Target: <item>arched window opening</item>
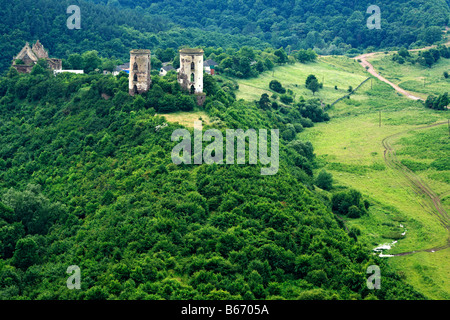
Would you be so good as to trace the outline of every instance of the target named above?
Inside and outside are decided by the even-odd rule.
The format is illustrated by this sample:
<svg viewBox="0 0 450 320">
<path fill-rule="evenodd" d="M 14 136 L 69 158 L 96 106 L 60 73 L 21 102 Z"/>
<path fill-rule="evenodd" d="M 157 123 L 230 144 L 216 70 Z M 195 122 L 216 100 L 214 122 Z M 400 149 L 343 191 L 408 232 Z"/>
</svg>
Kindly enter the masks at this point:
<svg viewBox="0 0 450 320">
<path fill-rule="evenodd" d="M 133 70 L 136 71 L 138 70 L 138 66 L 136 62 L 135 62 L 133 66 Z"/>
<path fill-rule="evenodd" d="M 195 76 L 193 72 L 191 75 L 190 81 L 193 82 L 195 81 Z"/>
<path fill-rule="evenodd" d="M 190 89 L 190 93 L 193 94 L 195 93 L 195 87 L 193 84 Z"/>
<path fill-rule="evenodd" d="M 193 61 L 191 64 L 191 70 L 195 70 L 195 64 Z"/>
<path fill-rule="evenodd" d="M 139 93 L 138 90 L 137 86 L 135 84 L 134 87 L 134 94 L 138 94 Z"/>
<path fill-rule="evenodd" d="M 134 81 L 138 81 L 138 79 L 137 74 L 134 74 L 133 79 Z"/>
</svg>

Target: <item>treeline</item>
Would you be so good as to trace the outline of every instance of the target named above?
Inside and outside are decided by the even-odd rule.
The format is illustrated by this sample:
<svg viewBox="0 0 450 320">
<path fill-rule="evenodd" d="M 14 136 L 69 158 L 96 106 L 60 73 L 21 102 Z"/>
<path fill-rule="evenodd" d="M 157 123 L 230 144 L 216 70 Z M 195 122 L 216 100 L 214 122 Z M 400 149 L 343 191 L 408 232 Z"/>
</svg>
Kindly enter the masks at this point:
<svg viewBox="0 0 450 320">
<path fill-rule="evenodd" d="M 290 55 L 282 48 L 277 49 L 267 48 L 263 50 L 259 50 L 252 47 L 244 46 L 238 50 L 230 48 L 225 50 L 221 47 L 208 47 L 204 48 L 204 60 L 212 60 L 218 64 L 215 68 L 215 72 L 231 77 L 244 78 L 248 78 L 255 77 L 265 71 L 272 70 L 276 65 L 292 64 L 298 62 L 304 63 L 316 61 L 318 55 L 311 49 L 294 52 Z M 163 62 L 169 62 L 175 69 L 179 68 L 180 63 L 179 58 L 179 54 L 173 49 L 169 48 L 164 50 L 158 48 L 155 52 L 155 57 L 152 57 L 152 67 L 157 69 L 161 67 Z"/>
<path fill-rule="evenodd" d="M 447 110 L 450 105 L 450 99 L 448 95 L 448 92 L 445 93 L 438 96 L 430 95 L 427 98 L 425 102 L 425 107 L 432 109 L 439 110 Z"/>
<path fill-rule="evenodd" d="M 262 50 L 268 47 L 285 49 L 288 54 L 297 50 L 310 48 L 321 54 L 333 54 L 358 53 L 369 47 L 378 48 L 408 46 L 422 46 L 439 41 L 442 37 L 442 28 L 448 24 L 449 6 L 444 0 L 429 1 L 421 0 L 393 1 L 383 0 L 376 3 L 381 9 L 381 29 L 368 30 L 366 9 L 373 3 L 367 0 L 361 1 L 345 0 L 341 1 L 305 0 L 264 1 L 246 0 L 238 2 L 185 1 L 181 4 L 176 0 L 152 1 L 148 0 L 136 1 L 101 0 L 97 1 L 41 0 L 27 0 L 17 1 L 1 0 L 0 4 L 3 9 L 0 24 L 0 47 L 3 54 L 0 58 L 0 70 L 6 70 L 12 59 L 26 43 L 39 39 L 54 57 L 67 58 L 69 53 L 96 50 L 104 57 L 126 60 L 131 49 L 144 48 L 153 50 L 170 48 L 176 49 L 182 46 L 222 47 L 240 49 L 243 45 Z M 68 5 L 78 5 L 81 10 L 81 30 L 69 30 L 65 22 L 69 16 L 66 12 Z"/>
<path fill-rule="evenodd" d="M 143 14 L 142 10 L 120 8 L 95 4 L 84 0 L 71 1 L 67 0 L 58 1 L 54 0 L 28 0 L 11 2 L 6 0 L 0 0 L 0 4 L 4 9 L 0 25 L 0 47 L 2 51 L 0 58 L 0 70 L 4 71 L 11 65 L 13 57 L 22 49 L 26 42 L 40 41 L 49 52 L 51 57 L 67 59 L 70 54 L 97 50 L 100 56 L 114 60 L 118 59 L 125 62 L 129 60 L 129 53 L 131 49 L 143 48 L 155 51 L 159 48 L 164 50 L 168 48 L 177 49 L 182 46 L 207 46 L 239 48 L 245 45 L 261 49 L 267 48 L 271 45 L 263 40 L 242 35 L 232 35 L 217 31 L 209 31 L 198 28 L 187 28 L 179 26 L 165 16 Z M 67 28 L 67 20 L 70 15 L 65 12 L 70 5 L 79 5 L 81 12 L 81 29 L 71 30 Z"/>
<path fill-rule="evenodd" d="M 417 63 L 425 67 L 429 67 L 430 68 L 442 58 L 449 59 L 450 57 L 450 48 L 444 45 L 440 45 L 436 48 L 432 48 L 427 50 L 421 51 L 416 55 L 412 54 L 407 50 L 403 48 L 393 55 L 392 60 L 398 62 L 399 64 L 403 64 L 406 62 L 413 64 Z"/>
<path fill-rule="evenodd" d="M 381 10 L 381 30 L 368 30 L 367 19 L 370 15 L 366 13 L 368 7 L 374 3 L 367 0 L 359 1 L 345 0 L 341 1 L 301 0 L 293 2 L 289 0 L 277 1 L 267 1 L 245 0 L 239 2 L 183 1 L 182 6 L 176 0 L 153 1 L 149 0 L 129 1 L 90 0 L 94 2 L 108 4 L 115 7 L 138 8 L 151 15 L 163 16 L 184 27 L 203 28 L 235 35 L 243 35 L 268 41 L 275 48 L 290 46 L 295 49 L 319 48 L 321 54 L 342 54 L 353 48 L 377 47 L 388 47 L 415 44 L 419 46 L 439 40 L 442 34 L 440 29 L 449 23 L 449 7 L 445 0 L 430 1 L 391 1 L 383 0 L 376 2 Z"/>
<path fill-rule="evenodd" d="M 154 114 L 153 99 L 178 95 L 170 79 L 156 79 L 152 91 L 142 96 L 129 97 L 127 75 L 107 76 L 93 73 L 84 75 L 62 74 L 55 77 L 36 67 L 34 74 L 20 75 L 11 70 L 6 77 L 0 78 L 0 263 L 0 299 L 373 299 L 418 299 L 423 298 L 390 269 L 386 262 L 364 249 L 355 236 L 347 233 L 324 203 L 313 192 L 312 174 L 305 163 L 314 166 L 315 158 L 311 142 L 280 139 L 280 170 L 275 176 L 260 176 L 260 165 L 175 165 L 171 159 L 171 152 L 176 143 L 171 141 L 172 131 L 182 127 Z M 290 128 L 294 118 L 302 119 L 300 111 L 294 108 L 262 110 L 252 103 L 235 100 L 228 84 L 217 82 L 211 76 L 204 109 L 212 123 L 203 128 L 279 128 L 283 133 Z M 369 290 L 366 285 L 368 265 L 378 265 L 383 271 L 383 290 Z M 82 274 L 80 291 L 66 288 L 67 267 L 78 265 Z"/>
</svg>

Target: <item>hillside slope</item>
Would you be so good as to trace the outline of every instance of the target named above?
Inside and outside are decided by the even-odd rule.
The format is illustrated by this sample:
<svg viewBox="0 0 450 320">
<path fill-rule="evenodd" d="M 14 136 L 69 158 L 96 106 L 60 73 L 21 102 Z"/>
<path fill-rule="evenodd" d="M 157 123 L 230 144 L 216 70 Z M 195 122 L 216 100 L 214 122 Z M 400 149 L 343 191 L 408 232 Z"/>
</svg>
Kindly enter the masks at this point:
<svg viewBox="0 0 450 320">
<path fill-rule="evenodd" d="M 423 298 L 390 269 L 385 261 L 371 254 L 353 237 L 349 236 L 322 199 L 313 193 L 308 183 L 314 156 L 311 144 L 281 139 L 279 173 L 272 176 L 260 176 L 260 165 L 174 165 L 169 157 L 174 144 L 169 137 L 179 125 L 169 124 L 161 129 L 166 120 L 156 115 L 151 103 L 183 97 L 175 83 L 155 78 L 153 88 L 146 96 L 128 97 L 126 76 L 78 75 L 53 77 L 45 74 L 17 75 L 10 73 L 8 78 L 1 78 L 0 121 L 2 125 L 0 139 L 0 235 L 0 299 L 252 299 L 366 299 L 418 299 Z M 279 128 L 283 133 L 291 122 L 304 121 L 295 110 L 261 110 L 251 103 L 237 102 L 216 84 L 208 97 L 205 109 L 218 128 Z M 366 270 L 369 265 L 378 265 L 383 271 L 383 290 L 369 290 L 366 285 Z M 72 265 L 79 266 L 82 273 L 81 290 L 68 290 L 66 269 Z M 106 101 L 100 94 L 107 92 L 112 98 Z"/>
</svg>

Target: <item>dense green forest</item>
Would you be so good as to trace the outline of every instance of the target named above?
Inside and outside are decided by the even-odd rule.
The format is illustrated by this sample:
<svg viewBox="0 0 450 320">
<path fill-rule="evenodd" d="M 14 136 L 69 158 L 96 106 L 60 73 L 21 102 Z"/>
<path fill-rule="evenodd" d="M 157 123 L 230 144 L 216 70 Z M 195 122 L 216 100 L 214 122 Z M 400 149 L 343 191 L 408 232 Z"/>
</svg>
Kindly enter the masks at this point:
<svg viewBox="0 0 450 320">
<path fill-rule="evenodd" d="M 19 75 L 12 69 L 0 81 L 0 299 L 320 299 L 418 299 L 423 298 L 390 269 L 384 260 L 368 252 L 358 241 L 357 232 L 349 233 L 331 211 L 331 206 L 349 200 L 348 215 L 357 211 L 366 215 L 367 204 L 358 192 L 350 190 L 332 201 L 316 194 L 312 172 L 316 160 L 311 143 L 297 140 L 286 132 L 312 126 L 317 102 L 300 100 L 293 107 L 265 105 L 234 99 L 232 83 L 218 82 L 212 77 L 205 77 L 207 97 L 204 109 L 212 120 L 211 126 L 204 124 L 204 128 L 278 128 L 280 132 L 280 170 L 275 176 L 261 176 L 260 165 L 174 165 L 170 156 L 174 144 L 169 137 L 179 125 L 166 122 L 165 118 L 154 114 L 168 101 L 185 111 L 195 107 L 192 97 L 182 92 L 174 76 L 164 78 L 154 77 L 152 90 L 142 96 L 130 97 L 127 92 L 128 77 L 123 73 L 117 76 L 61 74 L 55 77 L 37 65 L 30 75 Z M 379 265 L 383 270 L 383 290 L 369 290 L 366 285 L 366 270 L 369 265 Z M 68 290 L 66 286 L 66 270 L 72 264 L 81 268 L 81 290 Z M 317 177 L 323 184 L 331 177 Z M 343 215 L 347 209 L 339 205 Z"/>
<path fill-rule="evenodd" d="M 250 0 L 221 2 L 213 1 L 172 0 L 156 1 L 142 0 L 138 1 L 106 0 L 89 1 L 77 0 L 24 0 L 18 1 L 0 0 L 2 10 L 0 22 L 0 43 L 1 49 L 0 70 L 5 70 L 25 43 L 39 39 L 54 57 L 67 58 L 70 54 L 96 50 L 104 57 L 111 58 L 116 57 L 126 61 L 132 48 L 145 48 L 153 50 L 170 48 L 178 49 L 181 45 L 240 49 L 243 45 L 263 50 L 268 47 L 285 49 L 289 55 L 294 50 L 313 48 L 320 54 L 335 54 L 356 53 L 366 48 L 381 48 L 430 44 L 440 40 L 442 28 L 449 23 L 449 5 L 443 0 L 404 0 L 392 1 L 384 0 L 376 2 L 381 10 L 381 29 L 368 29 L 366 23 L 371 14 L 365 13 L 371 2 L 350 0 L 329 1 L 321 0 L 286 0 L 282 1 Z M 69 16 L 65 11 L 69 5 L 79 5 L 81 12 L 81 29 L 68 30 L 66 21 Z"/>
</svg>

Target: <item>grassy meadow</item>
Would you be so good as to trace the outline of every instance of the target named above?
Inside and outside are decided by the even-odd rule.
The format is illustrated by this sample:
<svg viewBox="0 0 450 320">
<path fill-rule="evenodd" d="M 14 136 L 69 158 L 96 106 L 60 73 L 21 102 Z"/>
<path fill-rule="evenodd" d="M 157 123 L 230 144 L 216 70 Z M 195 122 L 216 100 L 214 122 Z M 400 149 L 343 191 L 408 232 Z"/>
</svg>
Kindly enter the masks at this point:
<svg viewBox="0 0 450 320">
<path fill-rule="evenodd" d="M 275 68 L 273 71 L 266 71 L 257 78 L 239 80 L 239 89 L 236 93 L 237 98 L 251 101 L 258 100 L 263 93 L 268 93 L 270 97 L 273 93 L 269 88 L 269 84 L 271 80 L 276 79 L 280 81 L 284 88 L 292 90 L 297 100 L 302 95 L 305 99 L 316 98 L 321 99 L 325 104 L 333 102 L 346 94 L 349 86 L 356 87 L 367 78 L 361 71 L 357 62 L 343 57 L 321 57 L 317 62 L 304 64 L 297 63 L 292 65 L 286 65 Z M 309 74 L 314 74 L 319 81 L 323 83 L 323 88 L 314 94 L 305 87 L 305 81 Z M 337 86 L 337 91 L 334 87 Z"/>
<path fill-rule="evenodd" d="M 387 54 L 378 54 L 368 59 L 368 60 L 381 75 L 406 90 L 418 93 L 419 97 L 426 98 L 429 94 L 438 95 L 450 90 L 450 78 L 445 78 L 442 74 L 446 71 L 450 73 L 450 59 L 441 59 L 431 68 L 424 67 L 418 64 L 412 64 L 406 61 L 404 64 L 400 64 L 392 60 L 393 53 Z M 414 55 L 418 53 L 410 53 Z"/>
<path fill-rule="evenodd" d="M 178 112 L 165 114 L 161 114 L 159 115 L 165 117 L 166 120 L 173 123 L 178 123 L 186 127 L 193 128 L 194 126 L 194 122 L 197 121 L 202 120 L 204 124 L 210 124 L 210 120 L 208 115 L 203 111 L 183 112 L 182 111 Z"/>
<path fill-rule="evenodd" d="M 442 225 L 434 210 L 430 209 L 430 199 L 421 194 L 417 194 L 400 171 L 385 164 L 383 140 L 398 133 L 388 141 L 396 151 L 398 161 L 413 171 L 441 198 L 443 207 L 450 213 L 450 171 L 448 167 L 449 143 L 449 130 L 446 124 L 418 130 L 417 128 L 440 122 L 446 122 L 450 114 L 445 112 L 426 109 L 421 102 L 409 100 L 397 93 L 388 85 L 378 80 L 367 81 L 350 99 L 344 99 L 327 111 L 331 117 L 331 121 L 317 124 L 297 135 L 299 139 L 312 142 L 318 161 L 317 172 L 323 169 L 333 174 L 334 191 L 344 187 L 354 188 L 360 191 L 371 203 L 369 214 L 358 219 L 346 219 L 347 228 L 354 226 L 362 230 L 359 239 L 370 250 L 381 244 L 397 241 L 388 254 L 395 254 L 429 249 L 446 245 L 449 238 L 449 229 Z M 297 97 L 312 98 L 312 93 L 305 88 L 304 81 L 309 74 L 315 74 L 320 80 L 324 77 L 324 88 L 315 94 L 329 104 L 345 94 L 349 85 L 355 87 L 369 76 L 352 58 L 332 57 L 321 57 L 317 63 L 289 65 L 277 67 L 274 73 L 268 71 L 258 78 L 239 81 L 238 99 L 257 100 L 263 92 L 271 93 L 267 86 L 272 79 L 276 79 L 296 93 Z M 402 256 L 388 257 L 390 265 L 426 296 L 431 299 L 450 299 L 449 262 L 450 248 L 435 252 L 420 252 Z M 376 69 L 381 67 L 382 75 L 408 90 L 415 91 L 415 86 L 402 86 L 409 81 L 420 81 L 420 76 L 426 76 L 430 85 L 420 93 L 425 97 L 430 93 L 443 93 L 446 87 L 442 75 L 444 69 L 449 65 L 441 62 L 431 69 L 408 71 L 407 67 L 392 62 L 386 57 L 373 59 Z M 336 84 L 339 90 L 333 89 Z"/>
</svg>

